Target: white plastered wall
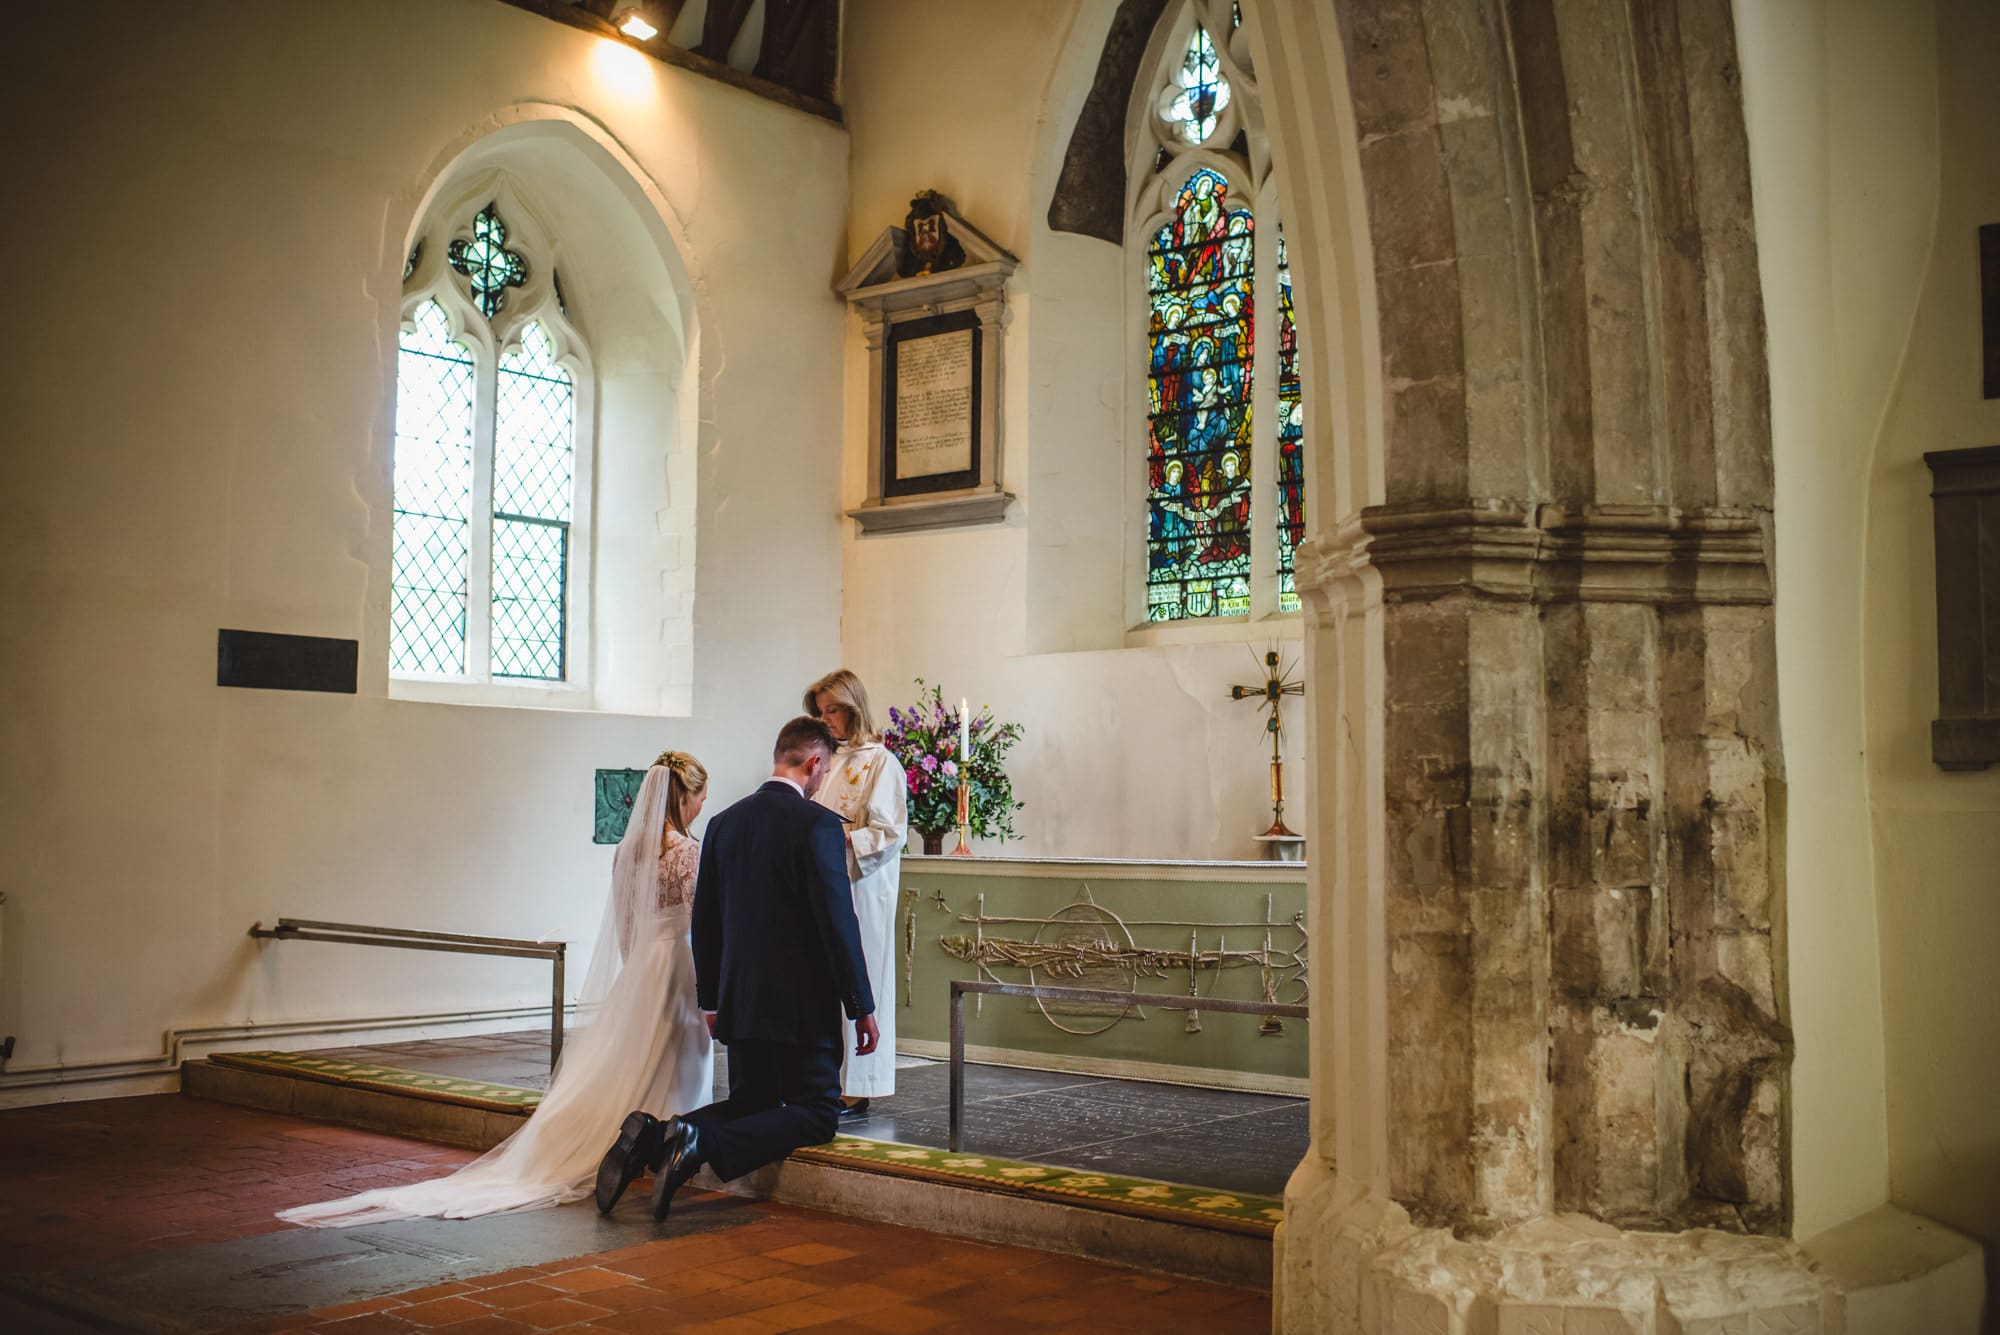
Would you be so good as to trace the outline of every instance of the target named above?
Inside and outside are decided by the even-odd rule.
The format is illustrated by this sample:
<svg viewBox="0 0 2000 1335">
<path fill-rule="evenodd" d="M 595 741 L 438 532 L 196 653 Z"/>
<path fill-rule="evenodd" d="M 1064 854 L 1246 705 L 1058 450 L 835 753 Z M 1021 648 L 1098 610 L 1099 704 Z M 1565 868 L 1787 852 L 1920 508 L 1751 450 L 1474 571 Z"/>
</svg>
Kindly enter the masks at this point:
<svg viewBox="0 0 2000 1335">
<path fill-rule="evenodd" d="M 1893 1201 L 1976 1235 L 1987 1245 L 1989 1322 L 2000 1316 L 2000 1115 L 2000 1062 L 1993 1055 L 2000 1014 L 1993 962 L 2000 949 L 2000 769 L 1946 774 L 1930 761 L 1930 724 L 1937 714 L 1936 607 L 1931 476 L 1922 453 L 2000 443 L 2000 401 L 1981 397 L 1981 328 L 1977 228 L 2000 221 L 2000 151 L 1991 134 L 2000 117 L 2000 12 L 1976 0 L 1936 0 L 1933 53 L 1938 159 L 1935 229 L 1918 283 L 1908 347 L 1869 463 L 1862 643 L 1867 697 L 1867 762 L 1881 946 L 1888 1108 L 1889 1183 Z"/>
<path fill-rule="evenodd" d="M 1846 0 L 1825 6 L 1736 6 L 1770 349 L 1777 490 L 1778 648 L 1787 779 L 1785 874 L 1792 1016 L 1798 1044 L 1793 1087 L 1797 1235 L 1808 1238 L 1887 1199 L 1995 1242 L 2000 1239 L 1999 1065 L 1984 1056 L 2000 1014 L 1989 963 L 2000 934 L 2000 772 L 1947 776 L 1929 762 L 1929 724 L 1936 711 L 1935 592 L 1926 450 L 1991 443 L 2000 432 L 2000 404 L 1980 400 L 1976 225 L 2000 219 L 2000 163 L 1986 132 L 2000 108 L 1990 77 L 2000 23 L 1975 4 Z"/>
<path fill-rule="evenodd" d="M 9 522 L 0 538 L 0 891 L 6 895 L 0 1029 L 20 1039 L 10 1072 L 158 1055 L 164 1029 L 473 1011 L 543 1002 L 546 966 L 311 944 L 255 945 L 245 930 L 283 915 L 589 941 L 608 878 L 609 849 L 590 844 L 592 769 L 641 765 L 666 744 L 696 751 L 709 765 L 718 802 L 742 794 L 764 770 L 774 727 L 796 709 L 796 684 L 838 652 L 841 308 L 827 288 L 844 260 L 847 136 L 840 128 L 490 0 L 301 0 L 286 5 L 109 3 L 83 19 L 59 8 L 14 24 L 0 70 L 10 141 L 3 248 L 18 261 L 4 333 Z M 656 455 L 598 470 L 600 521 L 633 501 L 604 487 L 643 486 L 657 537 L 639 544 L 669 611 L 692 589 L 694 641 L 660 649 L 685 656 L 693 713 L 675 717 L 413 703 L 385 698 L 392 397 L 402 246 L 437 174 L 490 131 L 527 122 L 558 124 L 620 164 L 631 206 L 650 209 L 684 269 L 695 350 L 604 372 L 676 413 Z M 213 680 L 218 627 L 359 638 L 362 672 L 357 696 L 218 689 Z M 599 550 L 599 575 L 630 554 Z"/>
<path fill-rule="evenodd" d="M 1276 640 L 1289 662 L 1300 656 L 1296 618 L 1149 644 L 1142 633 L 1128 648 L 1126 544 L 1141 541 L 1141 498 L 1127 491 L 1127 451 L 1143 448 L 1143 425 L 1127 420 L 1130 337 L 1125 250 L 1094 238 L 1050 230 L 1045 218 L 1071 130 L 1094 73 L 1116 0 L 1039 0 L 1002 6 L 960 6 L 941 24 L 919 0 L 876 0 L 849 8 L 844 39 L 845 104 L 854 144 L 848 238 L 852 260 L 888 225 L 900 223 L 916 190 L 938 188 L 969 221 L 1023 261 L 1009 287 L 1003 388 L 1004 484 L 1018 499 L 1001 525 L 911 534 L 846 535 L 842 636 L 844 663 L 862 675 L 879 707 L 910 700 L 919 676 L 1027 726 L 1009 770 L 1026 805 L 1018 820 L 1021 842 L 983 850 L 1025 855 L 1245 858 L 1260 856 L 1253 836 L 1269 825 L 1268 750 L 1254 706 L 1228 700 L 1229 685 L 1261 679 L 1261 653 Z M 848 317 L 843 501 L 851 507 L 866 496 L 868 358 L 858 317 Z M 1309 801 L 1301 703 L 1286 706 L 1286 808 L 1296 829 Z"/>
</svg>

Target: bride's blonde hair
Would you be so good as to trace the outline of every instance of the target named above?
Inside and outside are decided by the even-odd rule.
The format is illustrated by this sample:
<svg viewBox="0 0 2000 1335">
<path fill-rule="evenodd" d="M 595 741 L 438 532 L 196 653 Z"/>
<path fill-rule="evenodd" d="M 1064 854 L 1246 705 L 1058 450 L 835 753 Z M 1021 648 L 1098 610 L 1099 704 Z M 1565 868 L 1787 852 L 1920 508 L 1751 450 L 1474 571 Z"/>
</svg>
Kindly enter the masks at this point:
<svg viewBox="0 0 2000 1335">
<path fill-rule="evenodd" d="M 685 800 L 704 792 L 708 783 L 707 772 L 698 760 L 690 754 L 675 750 L 662 752 L 653 764 L 669 770 L 669 786 L 667 804 L 667 819 L 669 824 L 684 837 L 690 836 L 683 813 Z"/>
</svg>

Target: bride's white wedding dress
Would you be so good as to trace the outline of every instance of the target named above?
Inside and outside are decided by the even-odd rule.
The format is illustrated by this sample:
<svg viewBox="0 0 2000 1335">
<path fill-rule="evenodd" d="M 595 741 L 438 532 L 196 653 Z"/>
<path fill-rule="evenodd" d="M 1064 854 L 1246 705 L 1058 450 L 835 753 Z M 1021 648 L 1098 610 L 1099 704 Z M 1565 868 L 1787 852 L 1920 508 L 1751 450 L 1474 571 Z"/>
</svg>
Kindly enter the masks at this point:
<svg viewBox="0 0 2000 1335">
<path fill-rule="evenodd" d="M 665 827 L 667 769 L 650 768 L 614 862 L 613 891 L 578 1012 L 587 1022 L 567 1043 L 546 1094 L 523 1128 L 480 1158 L 446 1177 L 285 1210 L 278 1217 L 298 1225 L 336 1227 L 422 1217 L 464 1218 L 566 1203 L 590 1194 L 596 1168 L 627 1113 L 640 1108 L 663 1118 L 710 1102 L 714 1054 L 696 998 L 694 967 L 687 939 L 700 843 Z"/>
</svg>

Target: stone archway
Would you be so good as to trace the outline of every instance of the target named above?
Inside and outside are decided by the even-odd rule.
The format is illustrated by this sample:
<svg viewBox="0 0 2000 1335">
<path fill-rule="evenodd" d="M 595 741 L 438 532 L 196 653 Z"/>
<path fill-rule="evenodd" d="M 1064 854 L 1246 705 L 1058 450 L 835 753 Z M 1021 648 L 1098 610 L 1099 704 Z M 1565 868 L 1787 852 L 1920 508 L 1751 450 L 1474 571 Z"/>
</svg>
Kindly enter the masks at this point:
<svg viewBox="0 0 2000 1335">
<path fill-rule="evenodd" d="M 1763 325 L 1729 0 L 1568 5 L 1557 0 L 1426 0 L 1360 6 L 1244 0 L 1294 254 L 1311 408 L 1311 731 L 1319 747 L 1314 874 L 1314 1148 L 1289 1191 L 1277 1275 L 1283 1328 L 1455 1331 L 1482 1312 L 1545 1302 L 1606 1320 L 1784 1310 L 1819 1321 L 1818 1287 L 1789 1243 L 1788 1034 L 1771 811 L 1781 781 L 1770 578 L 1771 464 Z M 1697 1263 L 1684 1228 L 1731 1231 L 1738 1273 L 1686 1311 L 1657 1277 Z M 1589 1302 L 1557 1254 L 1615 1267 L 1622 1283 Z M 1533 1254 L 1539 1278 L 1526 1288 L 1507 1258 Z"/>
</svg>

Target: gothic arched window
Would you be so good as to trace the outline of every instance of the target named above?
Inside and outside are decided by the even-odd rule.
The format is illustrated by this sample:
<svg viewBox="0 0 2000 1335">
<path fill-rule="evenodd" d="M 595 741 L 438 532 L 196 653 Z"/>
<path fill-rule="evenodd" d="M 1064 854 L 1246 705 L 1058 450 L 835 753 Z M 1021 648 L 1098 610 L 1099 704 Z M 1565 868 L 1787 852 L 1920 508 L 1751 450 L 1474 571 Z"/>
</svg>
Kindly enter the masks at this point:
<svg viewBox="0 0 2000 1335">
<path fill-rule="evenodd" d="M 510 222 L 527 220 L 511 196 L 505 208 L 497 198 L 457 222 L 460 235 L 443 248 L 444 261 L 427 263 L 421 238 L 405 270 L 405 322 L 398 355 L 390 669 L 400 676 L 471 682 L 567 683 L 573 679 L 573 589 L 584 583 L 583 554 L 571 539 L 578 508 L 587 500 L 579 484 L 580 385 L 588 385 L 584 348 L 569 316 L 547 247 L 527 225 L 525 238 L 510 238 Z"/>
<path fill-rule="evenodd" d="M 1302 411 L 1290 282 L 1251 71 L 1234 4 L 1186 0 L 1163 17 L 1152 72 L 1135 90 L 1131 128 L 1130 245 L 1143 248 L 1146 396 L 1144 609 L 1147 621 L 1159 622 L 1296 612 L 1293 554 L 1304 533 Z M 1276 295 L 1276 337 L 1258 341 L 1255 305 L 1258 292 Z"/>
</svg>

